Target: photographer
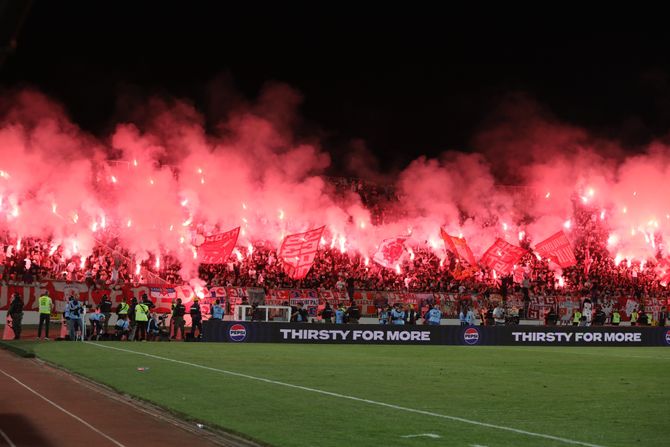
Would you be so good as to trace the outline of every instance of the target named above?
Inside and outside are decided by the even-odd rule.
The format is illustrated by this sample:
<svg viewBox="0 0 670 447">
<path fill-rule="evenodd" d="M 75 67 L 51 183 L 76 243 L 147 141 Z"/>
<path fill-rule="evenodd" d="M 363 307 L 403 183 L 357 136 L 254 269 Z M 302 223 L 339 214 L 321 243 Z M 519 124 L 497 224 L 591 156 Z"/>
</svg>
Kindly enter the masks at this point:
<svg viewBox="0 0 670 447">
<path fill-rule="evenodd" d="M 405 312 L 403 311 L 400 303 L 395 303 L 394 306 L 393 310 L 391 312 L 391 324 L 396 325 L 404 325 L 405 323 Z"/>
<path fill-rule="evenodd" d="M 75 297 L 73 293 L 71 293 L 66 306 L 65 315 L 68 323 L 69 335 L 69 339 L 74 342 L 77 338 L 77 331 L 81 329 L 81 315 L 83 311 L 83 308 L 81 304 Z"/>
<path fill-rule="evenodd" d="M 215 300 L 215 304 L 211 306 L 211 310 L 210 311 L 212 320 L 213 319 L 218 320 L 222 320 L 225 313 L 225 309 L 224 308 L 221 304 L 219 299 Z"/>
<path fill-rule="evenodd" d="M 104 316 L 103 327 L 103 333 L 107 334 L 108 330 L 108 326 L 109 320 L 111 316 L 112 307 L 112 303 L 108 296 L 105 294 L 103 294 L 99 309 L 101 314 Z"/>
<path fill-rule="evenodd" d="M 161 332 L 161 318 L 156 313 L 152 313 L 148 323 L 147 332 L 147 341 L 154 341 L 158 340 Z M 164 323 L 165 316 L 163 316 L 162 320 Z"/>
<path fill-rule="evenodd" d="M 103 332 L 103 324 L 105 320 L 105 315 L 100 312 L 94 312 L 89 314 L 89 320 L 91 324 L 91 328 L 90 335 L 88 338 L 90 340 L 94 339 L 99 340 Z"/>
<path fill-rule="evenodd" d="M 308 315 L 307 311 L 303 308 L 303 304 L 299 302 L 298 302 L 296 306 L 291 309 L 294 309 L 291 316 L 291 321 L 294 322 L 307 322 L 308 320 Z"/>
<path fill-rule="evenodd" d="M 126 314 L 120 316 L 115 325 L 115 336 L 117 340 L 122 340 L 124 336 L 127 340 L 129 335 L 130 329 L 129 323 Z"/>
</svg>

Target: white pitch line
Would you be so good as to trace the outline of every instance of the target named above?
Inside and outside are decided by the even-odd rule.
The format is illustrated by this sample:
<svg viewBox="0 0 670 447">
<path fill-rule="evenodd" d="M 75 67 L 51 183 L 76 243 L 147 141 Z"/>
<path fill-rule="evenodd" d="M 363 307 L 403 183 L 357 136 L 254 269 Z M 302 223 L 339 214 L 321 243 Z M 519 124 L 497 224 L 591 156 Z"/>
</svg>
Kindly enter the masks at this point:
<svg viewBox="0 0 670 447">
<path fill-rule="evenodd" d="M 43 396 L 39 393 L 13 376 L 1 369 L 0 368 L 0 372 L 20 385 L 35 395 L 66 414 L 70 416 L 95 432 L 107 439 L 111 442 L 119 447 L 126 447 L 125 445 L 117 441 L 79 417 L 72 413 L 67 410 L 56 403 Z M 10 438 L 6 438 L 11 445 L 13 445 L 9 439 Z M 3 432 L 4 437 L 6 437 Z"/>
<path fill-rule="evenodd" d="M 102 348 L 120 351 L 148 357 L 229 375 L 281 386 L 316 393 L 333 397 L 355 401 L 397 410 L 428 416 L 445 419 L 498 430 L 502 430 L 519 434 L 551 440 L 573 445 L 578 445 L 588 447 L 603 447 L 605 446 L 555 436 L 527 431 L 519 429 L 482 422 L 449 415 L 411 408 L 352 396 L 332 392 L 288 383 L 226 370 L 211 367 L 141 352 L 90 342 L 84 342 L 87 344 Z"/>
<path fill-rule="evenodd" d="M 435 439 L 440 438 L 441 438 L 441 436 L 436 434 L 430 433 L 421 433 L 423 434 L 405 435 L 400 437 L 404 438 L 408 438 L 427 437 Z"/>
<path fill-rule="evenodd" d="M 9 447 L 16 447 L 16 446 L 6 434 L 3 430 L 0 429 L 0 436 L 8 443 Z"/>
</svg>

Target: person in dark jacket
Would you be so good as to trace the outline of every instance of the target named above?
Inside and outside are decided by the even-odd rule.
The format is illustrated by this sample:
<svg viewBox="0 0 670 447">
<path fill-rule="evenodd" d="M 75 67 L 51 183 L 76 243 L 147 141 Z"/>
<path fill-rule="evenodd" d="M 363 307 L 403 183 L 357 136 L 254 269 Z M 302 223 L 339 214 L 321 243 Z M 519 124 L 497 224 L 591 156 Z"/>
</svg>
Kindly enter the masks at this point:
<svg viewBox="0 0 670 447">
<path fill-rule="evenodd" d="M 171 339 L 176 339 L 178 331 L 181 333 L 181 339 L 184 340 L 184 316 L 186 312 L 185 306 L 182 303 L 182 299 L 178 298 L 172 308 L 172 316 L 171 323 L 173 327 L 173 333 Z"/>
<path fill-rule="evenodd" d="M 351 300 L 349 308 L 348 308 L 345 313 L 346 323 L 358 324 L 361 315 L 360 309 L 354 300 Z"/>
<path fill-rule="evenodd" d="M 99 306 L 100 312 L 104 317 L 103 324 L 103 333 L 106 334 L 108 333 L 108 328 L 109 320 L 111 316 L 112 306 L 112 302 L 106 294 L 103 296 Z"/>
<path fill-rule="evenodd" d="M 265 319 L 265 309 L 263 309 L 259 308 L 258 304 L 254 303 L 252 306 L 251 311 L 251 321 L 264 321 Z"/>
<path fill-rule="evenodd" d="M 405 324 L 410 325 L 415 325 L 416 321 L 419 317 L 419 316 L 415 309 L 413 304 L 410 304 L 408 308 L 405 312 Z"/>
<path fill-rule="evenodd" d="M 666 307 L 663 307 L 659 313 L 658 322 L 658 326 L 663 327 L 666 325 L 667 318 L 668 316 Z"/>
<path fill-rule="evenodd" d="M 326 301 L 324 309 L 321 310 L 320 315 L 322 319 L 322 322 L 327 323 L 332 323 L 332 319 L 334 314 L 333 310 L 330 305 L 330 303 Z"/>
<path fill-rule="evenodd" d="M 292 314 L 291 321 L 296 322 L 308 322 L 308 314 L 302 303 L 298 303 L 296 307 L 295 306 L 295 310 Z"/>
<path fill-rule="evenodd" d="M 195 339 L 195 331 L 197 327 L 199 337 L 202 333 L 202 316 L 198 298 L 195 298 L 190 308 L 189 313 L 191 317 L 192 322 L 191 331 L 191 336 Z"/>
<path fill-rule="evenodd" d="M 14 339 L 16 340 L 20 339 L 22 325 L 23 311 L 24 303 L 19 293 L 14 293 L 12 301 L 8 310 L 8 313 L 12 320 L 12 329 L 14 333 Z"/>
<path fill-rule="evenodd" d="M 548 326 L 553 326 L 557 324 L 558 316 L 553 306 L 548 310 L 548 311 L 545 316 L 545 325 Z"/>
<path fill-rule="evenodd" d="M 130 328 L 130 334 L 128 338 L 129 342 L 134 340 L 137 326 L 136 323 L 136 307 L 138 303 L 137 298 L 133 297 L 130 304 L 128 313 L 128 317 Z"/>
</svg>

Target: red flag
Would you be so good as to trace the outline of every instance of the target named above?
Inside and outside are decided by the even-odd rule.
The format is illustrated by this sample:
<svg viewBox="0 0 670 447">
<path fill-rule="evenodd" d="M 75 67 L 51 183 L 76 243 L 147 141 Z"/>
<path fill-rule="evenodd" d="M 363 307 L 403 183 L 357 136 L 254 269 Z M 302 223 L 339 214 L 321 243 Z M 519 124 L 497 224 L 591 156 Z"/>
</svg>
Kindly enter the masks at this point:
<svg viewBox="0 0 670 447">
<path fill-rule="evenodd" d="M 469 263 L 471 267 L 476 267 L 477 265 L 475 258 L 465 239 L 464 238 L 452 236 L 448 234 L 441 227 L 440 232 L 441 236 L 445 244 L 446 249 L 450 251 L 455 255 Z"/>
<path fill-rule="evenodd" d="M 304 233 L 295 234 L 285 237 L 279 252 L 279 257 L 283 259 L 286 271 L 292 279 L 303 279 L 311 269 L 325 225 L 321 227 Z"/>
<path fill-rule="evenodd" d="M 514 264 L 527 252 L 523 248 L 512 245 L 502 239 L 498 238 L 490 248 L 486 251 L 482 257 L 481 262 L 485 265 L 494 270 L 500 275 L 507 275 L 512 271 Z"/>
<path fill-rule="evenodd" d="M 403 237 L 397 237 L 383 240 L 373 258 L 375 262 L 387 268 L 395 268 L 401 260 L 405 252 L 404 242 L 407 239 Z"/>
<path fill-rule="evenodd" d="M 535 249 L 541 257 L 550 259 L 562 268 L 566 268 L 577 264 L 573 249 L 567 237 L 563 231 L 559 231 L 545 240 L 539 243 L 535 247 Z"/>
<path fill-rule="evenodd" d="M 656 267 L 656 273 L 660 283 L 663 285 L 667 285 L 670 284 L 670 262 L 668 259 L 662 258 L 658 263 Z"/>
<path fill-rule="evenodd" d="M 222 264 L 229 258 L 236 244 L 240 230 L 240 226 L 227 232 L 206 237 L 204 242 L 199 246 L 198 253 L 198 257 L 202 264 Z"/>
</svg>

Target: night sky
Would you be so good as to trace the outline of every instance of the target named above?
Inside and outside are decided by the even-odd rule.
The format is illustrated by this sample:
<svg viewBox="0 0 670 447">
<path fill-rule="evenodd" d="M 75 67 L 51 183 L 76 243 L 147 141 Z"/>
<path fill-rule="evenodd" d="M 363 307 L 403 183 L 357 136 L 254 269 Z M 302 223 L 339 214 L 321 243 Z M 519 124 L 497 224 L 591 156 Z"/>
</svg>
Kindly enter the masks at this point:
<svg viewBox="0 0 670 447">
<path fill-rule="evenodd" d="M 652 139 L 665 137 L 670 126 L 670 35 L 665 28 L 632 18 L 613 21 L 596 16 L 585 18 L 568 10 L 560 20 L 550 11 L 531 18 L 510 11 L 507 19 L 498 11 L 457 11 L 385 9 L 366 10 L 342 4 L 302 6 L 264 6 L 258 3 L 246 7 L 222 2 L 181 2 L 68 2 L 34 1 L 27 14 L 15 49 L 0 67 L 2 87 L 33 86 L 64 104 L 72 119 L 85 129 L 103 136 L 122 118 L 118 99 L 129 94 L 186 97 L 214 121 L 219 107 L 212 103 L 212 85 L 228 88 L 252 100 L 267 81 L 282 81 L 294 87 L 303 95 L 299 133 L 318 136 L 325 149 L 337 154 L 353 140 L 360 139 L 382 160 L 382 168 L 399 167 L 422 154 L 433 156 L 450 149 L 473 150 L 473 137 L 483 129 L 509 95 L 521 92 L 541 104 L 561 121 L 587 128 L 596 135 L 618 140 L 632 152 Z M 0 0 L 0 28 L 4 46 L 23 2 Z"/>
</svg>

